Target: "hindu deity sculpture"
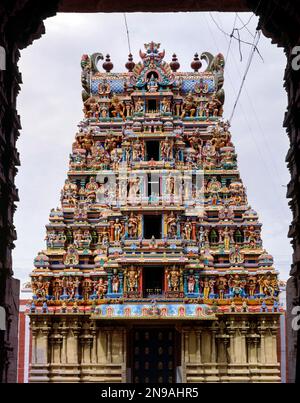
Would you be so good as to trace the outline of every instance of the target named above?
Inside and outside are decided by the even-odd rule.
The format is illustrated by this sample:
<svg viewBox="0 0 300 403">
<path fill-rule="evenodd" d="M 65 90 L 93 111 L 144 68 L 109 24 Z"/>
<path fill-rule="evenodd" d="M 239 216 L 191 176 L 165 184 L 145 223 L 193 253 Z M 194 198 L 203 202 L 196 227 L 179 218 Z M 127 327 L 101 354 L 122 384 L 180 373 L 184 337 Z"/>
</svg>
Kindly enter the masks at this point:
<svg viewBox="0 0 300 403">
<path fill-rule="evenodd" d="M 174 143 L 173 139 L 169 139 L 166 137 L 161 143 L 161 156 L 162 160 L 168 161 L 172 159 L 173 157 L 173 151 Z"/>
<path fill-rule="evenodd" d="M 168 287 L 170 291 L 174 291 L 176 292 L 180 290 L 180 278 L 181 274 L 179 269 L 176 269 L 175 265 L 174 267 L 169 270 L 167 275 L 168 283 Z"/>
<path fill-rule="evenodd" d="M 112 292 L 114 293 L 118 293 L 120 288 L 120 279 L 118 274 L 116 273 L 114 274 L 113 274 L 112 278 L 111 282 L 112 280 Z"/>
<path fill-rule="evenodd" d="M 114 233 L 114 240 L 118 242 L 120 241 L 123 234 L 124 229 L 123 222 L 122 224 L 118 218 L 117 217 L 113 225 Z"/>
<path fill-rule="evenodd" d="M 139 283 L 140 269 L 133 266 L 126 268 L 124 273 L 126 278 L 126 281 L 127 291 L 132 292 L 136 292 L 138 291 Z"/>
<path fill-rule="evenodd" d="M 118 96 L 116 95 L 114 95 L 111 100 L 110 108 L 110 112 L 114 118 L 120 116 L 125 122 L 126 116 L 125 118 L 124 109 L 125 109 L 123 103 L 120 101 Z"/>
<path fill-rule="evenodd" d="M 133 212 L 132 211 L 128 220 L 128 234 L 130 238 L 136 238 L 138 235 L 139 220 L 136 214 L 135 216 Z"/>
<path fill-rule="evenodd" d="M 175 216 L 173 211 L 171 211 L 167 218 L 167 233 L 169 238 L 175 238 L 177 234 L 177 220 Z"/>
<path fill-rule="evenodd" d="M 183 231 L 184 237 L 186 240 L 191 240 L 192 229 L 192 225 L 190 221 L 191 220 L 187 220 L 184 225 L 183 227 Z"/>
<path fill-rule="evenodd" d="M 193 117 L 195 115 L 197 107 L 193 94 L 190 92 L 186 97 L 183 103 L 182 108 L 182 112 L 181 116 L 182 120 L 185 116 Z"/>
<path fill-rule="evenodd" d="M 194 274 L 190 274 L 188 277 L 187 281 L 188 289 L 188 293 L 194 293 L 195 289 L 196 281 Z"/>
</svg>

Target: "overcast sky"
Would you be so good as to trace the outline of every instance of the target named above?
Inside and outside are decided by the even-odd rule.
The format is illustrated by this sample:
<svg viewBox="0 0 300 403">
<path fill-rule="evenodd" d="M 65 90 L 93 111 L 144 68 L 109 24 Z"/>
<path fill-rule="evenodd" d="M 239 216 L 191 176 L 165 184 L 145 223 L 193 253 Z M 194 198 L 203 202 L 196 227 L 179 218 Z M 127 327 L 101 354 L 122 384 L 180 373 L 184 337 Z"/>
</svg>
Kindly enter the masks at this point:
<svg viewBox="0 0 300 403">
<path fill-rule="evenodd" d="M 66 177 L 71 146 L 82 114 L 80 72 L 81 54 L 99 52 L 110 53 L 115 72 L 124 71 L 128 53 L 128 47 L 123 14 L 60 14 L 45 21 L 46 35 L 21 52 L 19 67 L 24 81 L 18 100 L 18 111 L 21 116 L 22 130 L 17 145 L 21 161 L 16 181 L 20 196 L 15 221 L 18 237 L 13 255 L 15 276 L 24 282 L 33 268 L 33 260 L 37 253 L 45 247 L 45 229 L 50 209 L 59 205 L 60 191 Z M 292 251 L 287 234 L 291 216 L 285 195 L 289 176 L 285 161 L 288 145 L 288 138 L 282 126 L 287 103 L 287 98 L 283 85 L 285 58 L 283 51 L 272 44 L 270 40 L 262 36 L 258 46 L 264 61 L 255 54 L 243 91 L 232 121 L 231 133 L 238 155 L 239 170 L 247 190 L 249 203 L 258 213 L 263 226 L 262 234 L 264 246 L 274 257 L 276 266 L 282 279 L 287 279 L 290 268 Z M 136 13 L 127 15 L 131 46 L 135 62 L 139 61 L 138 50 L 143 48 L 143 44 L 152 40 L 161 43 L 161 48 L 166 50 L 165 60 L 170 61 L 174 51 L 178 56 L 181 71 L 191 71 L 190 64 L 195 52 L 209 51 L 214 54 L 221 52 L 226 56 L 230 38 L 220 31 L 208 13 Z M 224 118 L 229 118 L 238 92 L 251 47 L 241 44 L 242 62 L 237 41 L 233 39 L 225 69 L 225 89 L 226 95 Z M 232 13 L 213 13 L 214 19 L 225 32 L 231 33 L 236 15 Z M 240 34 L 244 41 L 252 42 L 258 19 L 254 16 Z M 252 14 L 240 13 L 235 26 L 242 27 L 249 19 Z"/>
</svg>

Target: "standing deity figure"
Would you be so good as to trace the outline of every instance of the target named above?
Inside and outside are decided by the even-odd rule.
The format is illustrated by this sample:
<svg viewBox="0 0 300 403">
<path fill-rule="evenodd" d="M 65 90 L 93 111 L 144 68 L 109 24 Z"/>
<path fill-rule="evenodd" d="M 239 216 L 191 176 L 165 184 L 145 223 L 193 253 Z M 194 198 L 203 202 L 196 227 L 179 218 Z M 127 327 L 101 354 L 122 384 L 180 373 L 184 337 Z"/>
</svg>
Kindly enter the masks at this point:
<svg viewBox="0 0 300 403">
<path fill-rule="evenodd" d="M 59 300 L 61 295 L 62 289 L 62 280 L 60 279 L 54 279 L 52 285 L 52 289 L 53 295 L 55 300 Z"/>
<path fill-rule="evenodd" d="M 167 218 L 167 233 L 169 238 L 174 238 L 176 237 L 177 229 L 177 220 L 175 216 L 173 211 L 171 211 L 171 212 Z"/>
<path fill-rule="evenodd" d="M 207 230 L 205 230 L 203 226 L 200 226 L 199 230 L 198 231 L 198 239 L 200 248 L 202 248 L 205 244 L 205 243 L 207 240 Z"/>
<path fill-rule="evenodd" d="M 139 285 L 139 281 L 140 269 L 138 269 L 133 266 L 129 267 L 131 268 L 125 269 L 127 291 L 131 292 L 135 292 L 138 291 Z"/>
<path fill-rule="evenodd" d="M 220 276 L 217 281 L 217 285 L 219 294 L 219 298 L 222 299 L 224 298 L 225 290 L 226 290 L 227 280 L 225 277 Z"/>
<path fill-rule="evenodd" d="M 89 298 L 89 296 L 92 290 L 92 280 L 89 278 L 85 278 L 83 281 L 82 285 L 82 289 L 83 295 L 84 300 L 88 300 Z"/>
<path fill-rule="evenodd" d="M 138 139 L 133 143 L 132 148 L 132 160 L 135 161 L 140 161 L 144 159 L 144 148 L 142 142 Z"/>
<path fill-rule="evenodd" d="M 136 216 L 132 211 L 128 220 L 128 234 L 130 238 L 136 238 L 138 235 L 138 227 L 139 221 L 137 216 Z"/>
<path fill-rule="evenodd" d="M 166 186 L 167 194 L 170 195 L 174 195 L 175 193 L 175 180 L 174 176 L 171 175 L 171 172 L 166 179 Z"/>
<path fill-rule="evenodd" d="M 197 107 L 194 97 L 191 92 L 186 96 L 186 97 L 184 102 L 182 106 L 182 112 L 181 117 L 182 119 L 187 115 L 192 118 L 195 114 Z"/>
<path fill-rule="evenodd" d="M 209 280 L 206 276 L 203 281 L 200 281 L 201 287 L 202 285 L 203 293 L 203 297 L 204 299 L 208 299 L 209 297 L 210 289 L 210 285 Z"/>
<path fill-rule="evenodd" d="M 110 110 L 113 117 L 118 117 L 118 115 L 125 121 L 126 119 L 124 113 L 124 104 L 120 101 L 118 96 L 116 95 L 115 94 L 112 98 L 110 105 Z"/>
<path fill-rule="evenodd" d="M 242 253 L 241 255 L 240 249 L 238 245 L 235 245 L 231 250 L 229 255 L 229 259 L 230 263 L 234 264 L 235 263 L 243 263 L 244 259 Z"/>
<path fill-rule="evenodd" d="M 123 225 L 119 220 L 117 217 L 116 220 L 114 224 L 113 223 L 114 233 L 114 240 L 118 242 L 119 242 L 123 233 Z"/>
<path fill-rule="evenodd" d="M 73 279 L 70 277 L 67 281 L 67 294 L 69 297 L 69 299 L 73 299 L 75 295 L 75 287 Z"/>
<path fill-rule="evenodd" d="M 168 272 L 167 279 L 168 277 L 168 286 L 170 291 L 179 291 L 180 285 L 180 271 L 174 267 Z"/>
<path fill-rule="evenodd" d="M 255 293 L 257 284 L 257 279 L 254 275 L 253 277 L 249 277 L 248 280 L 247 287 L 248 289 L 248 293 L 250 297 L 253 297 Z"/>
<path fill-rule="evenodd" d="M 229 250 L 230 246 L 231 236 L 231 234 L 227 226 L 226 226 L 224 230 L 221 231 L 221 237 L 222 235 L 225 250 Z"/>
<path fill-rule="evenodd" d="M 164 141 L 161 142 L 161 154 L 162 160 L 167 161 L 172 160 L 173 156 L 173 146 L 174 142 L 173 139 L 169 139 L 166 137 Z"/>
<path fill-rule="evenodd" d="M 86 155 L 90 155 L 91 153 L 92 148 L 94 144 L 93 137 L 93 129 L 90 129 L 84 136 L 82 140 L 82 148 L 85 149 L 86 153 Z"/>
<path fill-rule="evenodd" d="M 251 225 L 247 228 L 246 233 L 246 237 L 248 244 L 249 242 L 250 247 L 255 248 L 257 240 L 258 237 L 254 226 Z"/>
<path fill-rule="evenodd" d="M 135 201 L 140 190 L 140 179 L 141 178 L 138 177 L 130 179 L 129 184 L 129 195 L 128 193 L 129 200 L 130 202 Z"/>
<path fill-rule="evenodd" d="M 184 225 L 183 230 L 184 234 L 184 238 L 187 240 L 191 240 L 192 226 L 191 222 L 189 221 L 191 220 L 187 220 Z"/>
<path fill-rule="evenodd" d="M 120 280 L 118 274 L 114 274 L 111 281 L 112 285 L 112 291 L 113 293 L 117 293 L 119 292 Z"/>
<path fill-rule="evenodd" d="M 192 274 L 191 273 L 188 277 L 187 281 L 188 289 L 188 293 L 194 293 L 195 289 L 196 279 L 195 281 L 195 276 Z"/>
</svg>

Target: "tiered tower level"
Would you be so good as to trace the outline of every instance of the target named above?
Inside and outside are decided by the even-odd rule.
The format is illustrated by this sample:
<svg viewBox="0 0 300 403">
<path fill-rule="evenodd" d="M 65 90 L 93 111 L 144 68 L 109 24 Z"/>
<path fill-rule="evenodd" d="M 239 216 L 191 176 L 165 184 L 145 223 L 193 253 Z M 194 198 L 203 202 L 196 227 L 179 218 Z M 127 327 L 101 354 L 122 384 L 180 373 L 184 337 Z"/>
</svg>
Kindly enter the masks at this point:
<svg viewBox="0 0 300 403">
<path fill-rule="evenodd" d="M 245 188 L 241 180 L 228 123 L 222 119 L 224 99 L 223 81 L 224 57 L 220 54 L 214 57 L 209 53 L 195 54 L 191 72 L 180 72 L 176 54 L 168 64 L 158 43 L 150 42 L 140 54 L 141 61 L 135 65 L 131 54 L 126 64 L 127 73 L 114 73 L 109 54 L 105 59 L 102 72 L 97 69 L 102 54 L 84 55 L 81 60 L 83 93 L 84 119 L 80 122 L 71 151 L 68 176 L 61 192 L 61 206 L 51 210 L 46 237 L 46 249 L 40 252 L 34 262 L 35 268 L 31 274 L 34 295 L 30 311 L 33 345 L 33 354 L 30 375 L 31 381 L 93 381 L 172 382 L 177 381 L 280 381 L 277 355 L 278 301 L 279 287 L 272 257 L 262 248 L 261 227 L 256 212 L 248 205 Z M 206 61 L 204 69 L 200 60 Z"/>
</svg>

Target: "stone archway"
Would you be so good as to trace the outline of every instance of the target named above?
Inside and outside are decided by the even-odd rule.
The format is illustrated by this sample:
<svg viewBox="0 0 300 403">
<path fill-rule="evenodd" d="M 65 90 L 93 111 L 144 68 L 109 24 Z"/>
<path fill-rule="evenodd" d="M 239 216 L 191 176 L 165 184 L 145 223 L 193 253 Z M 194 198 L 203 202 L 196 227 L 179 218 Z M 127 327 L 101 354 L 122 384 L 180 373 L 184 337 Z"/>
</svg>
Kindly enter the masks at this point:
<svg viewBox="0 0 300 403">
<path fill-rule="evenodd" d="M 0 46 L 6 53 L 6 70 L 0 69 L 0 267 L 0 306 L 13 307 L 13 295 L 18 292 L 18 281 L 13 278 L 11 252 L 16 235 L 13 223 L 13 215 L 16 207 L 14 203 L 19 200 L 14 180 L 19 162 L 16 142 L 19 135 L 20 121 L 16 108 L 16 99 L 20 88 L 21 78 L 17 65 L 21 50 L 45 33 L 43 20 L 60 12 L 132 12 L 136 11 L 153 12 L 182 11 L 252 11 L 260 17 L 259 26 L 267 37 L 272 38 L 273 43 L 284 48 L 287 58 L 287 65 L 284 78 L 288 97 L 288 106 L 284 122 L 290 141 L 290 149 L 287 156 L 288 167 L 291 173 L 291 180 L 288 187 L 287 197 L 291 199 L 289 203 L 293 213 L 293 218 L 289 233 L 294 250 L 292 270 L 287 289 L 288 303 L 288 324 L 292 319 L 289 314 L 294 306 L 300 305 L 300 187 L 299 183 L 300 165 L 298 160 L 300 131 L 300 71 L 292 70 L 293 48 L 300 44 L 299 32 L 300 12 L 297 2 L 290 0 L 279 3 L 275 0 L 202 0 L 164 0 L 151 0 L 119 2 L 112 2 L 108 0 L 52 0 L 45 2 L 37 0 L 12 0 L 0 5 Z M 12 382 L 16 380 L 16 361 L 17 309 L 11 309 L 6 319 L 14 324 L 5 336 L 5 343 L 0 352 L 0 362 L 5 362 L 4 367 L 0 366 L 0 381 Z M 289 362 L 289 381 L 300 381 L 300 336 L 288 326 Z M 12 349 L 9 357 L 8 350 Z"/>
</svg>

